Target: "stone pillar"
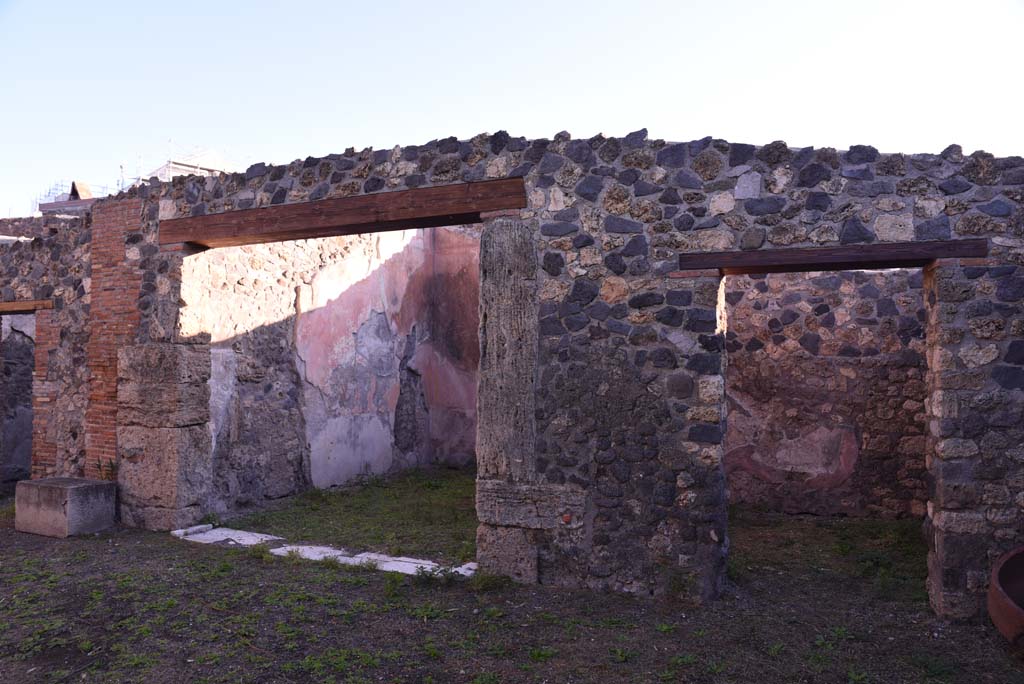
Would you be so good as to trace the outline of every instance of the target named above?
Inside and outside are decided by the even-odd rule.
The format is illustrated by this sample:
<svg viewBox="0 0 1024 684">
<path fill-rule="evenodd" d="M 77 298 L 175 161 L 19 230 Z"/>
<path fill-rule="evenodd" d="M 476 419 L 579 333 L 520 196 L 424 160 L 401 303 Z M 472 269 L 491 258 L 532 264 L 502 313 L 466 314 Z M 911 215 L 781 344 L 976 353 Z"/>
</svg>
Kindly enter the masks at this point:
<svg viewBox="0 0 1024 684">
<path fill-rule="evenodd" d="M 480 376 L 478 396 L 478 424 L 477 451 L 479 478 L 527 483 L 535 479 L 535 448 L 534 389 L 537 361 L 537 261 L 532 230 L 524 222 L 508 219 L 495 219 L 487 222 L 482 233 L 480 249 Z"/>
<path fill-rule="evenodd" d="M 535 433 L 534 398 L 537 356 L 537 260 L 532 229 L 520 220 L 497 218 L 485 221 L 480 243 L 480 352 L 476 447 L 478 471 L 477 490 L 477 515 L 480 522 L 477 535 L 477 558 L 482 570 L 534 584 L 538 579 L 536 538 L 529 525 L 541 522 L 539 514 L 526 521 L 521 509 L 531 505 L 522 490 L 535 480 Z"/>
<path fill-rule="evenodd" d="M 477 514 L 480 523 L 477 536 L 477 558 L 482 570 L 507 576 L 526 584 L 540 581 L 539 558 L 541 542 L 564 533 L 575 535 L 582 529 L 586 497 L 585 490 L 577 486 L 538 482 L 536 460 L 535 386 L 537 373 L 538 341 L 537 257 L 533 227 L 515 219 L 496 218 L 486 221 L 480 242 L 480 358 L 477 421 Z"/>
<path fill-rule="evenodd" d="M 203 344 L 150 343 L 122 347 L 118 354 L 118 418 L 117 439 L 120 458 L 117 474 L 120 491 L 120 509 L 122 520 L 129 525 L 161 530 L 180 528 L 195 523 L 203 514 L 212 477 L 211 466 L 212 441 L 209 429 L 209 382 L 211 367 L 210 347 Z"/>
<path fill-rule="evenodd" d="M 925 269 L 925 291 L 928 314 L 928 429 L 927 462 L 931 489 L 926 530 L 929 541 L 929 595 L 935 612 L 945 617 L 964 618 L 981 614 L 992 561 L 1002 552 L 1024 542 L 1020 511 L 1024 501 L 1024 276 L 1017 267 L 986 260 L 941 260 Z"/>
</svg>

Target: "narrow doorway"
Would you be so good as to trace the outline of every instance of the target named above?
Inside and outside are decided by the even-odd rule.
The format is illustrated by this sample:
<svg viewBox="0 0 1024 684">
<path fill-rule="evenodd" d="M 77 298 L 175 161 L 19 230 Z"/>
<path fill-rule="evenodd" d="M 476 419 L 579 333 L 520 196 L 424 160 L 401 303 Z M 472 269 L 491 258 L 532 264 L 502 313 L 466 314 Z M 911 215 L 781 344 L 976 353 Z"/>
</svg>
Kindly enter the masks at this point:
<svg viewBox="0 0 1024 684">
<path fill-rule="evenodd" d="M 929 496 L 927 462 L 928 331 L 929 307 L 922 267 L 857 270 L 853 263 L 844 270 L 723 274 L 719 316 L 724 321 L 726 422 L 723 457 L 730 514 L 730 578 L 739 592 L 766 590 L 757 569 L 769 567 L 790 577 L 789 584 L 801 587 L 801 602 L 827 605 L 837 582 L 847 585 L 852 602 L 882 600 L 923 607 L 927 603 L 928 546 L 925 534 Z"/>
<path fill-rule="evenodd" d="M 0 315 L 0 395 L 2 402 L 0 409 L 0 496 L 12 495 L 17 481 L 30 477 L 32 444 L 32 378 L 34 363 L 35 329 L 35 313 Z"/>
<path fill-rule="evenodd" d="M 725 278 L 727 429 L 725 439 L 725 466 L 731 503 L 757 506 L 777 512 L 891 518 L 924 516 L 927 499 L 925 455 L 926 316 L 921 269 L 887 269 L 883 270 L 738 275 Z"/>
</svg>

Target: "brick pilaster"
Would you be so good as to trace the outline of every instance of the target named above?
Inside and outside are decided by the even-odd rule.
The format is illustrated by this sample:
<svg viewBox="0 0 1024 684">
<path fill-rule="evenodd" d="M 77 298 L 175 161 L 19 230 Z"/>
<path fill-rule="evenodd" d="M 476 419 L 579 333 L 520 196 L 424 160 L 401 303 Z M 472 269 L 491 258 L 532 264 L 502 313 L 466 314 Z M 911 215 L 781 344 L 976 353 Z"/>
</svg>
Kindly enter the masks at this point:
<svg viewBox="0 0 1024 684">
<path fill-rule="evenodd" d="M 126 235 L 141 226 L 142 202 L 137 199 L 97 203 L 92 212 L 92 282 L 90 316 L 88 324 L 89 338 L 86 348 L 86 360 L 90 373 L 88 400 L 85 422 L 86 477 L 101 477 L 117 460 L 117 350 L 133 341 L 139 322 L 138 298 L 141 281 L 140 274 L 126 265 Z"/>
<path fill-rule="evenodd" d="M 35 338 L 32 394 L 33 424 L 31 467 L 31 477 L 38 478 L 56 475 L 57 445 L 48 436 L 49 419 L 56 396 L 56 383 L 49 379 L 49 356 L 51 351 L 56 348 L 59 338 L 59 331 L 53 321 L 54 313 L 50 310 L 38 310 L 35 315 Z"/>
</svg>

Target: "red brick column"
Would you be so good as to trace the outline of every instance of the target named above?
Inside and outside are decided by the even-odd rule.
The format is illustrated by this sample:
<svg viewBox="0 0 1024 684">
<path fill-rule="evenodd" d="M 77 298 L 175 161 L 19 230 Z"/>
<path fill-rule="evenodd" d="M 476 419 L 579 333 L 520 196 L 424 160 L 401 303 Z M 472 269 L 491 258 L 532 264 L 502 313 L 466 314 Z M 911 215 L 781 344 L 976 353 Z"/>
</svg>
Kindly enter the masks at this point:
<svg viewBox="0 0 1024 684">
<path fill-rule="evenodd" d="M 55 349 L 59 340 L 59 329 L 53 324 L 53 310 L 38 310 L 35 315 L 35 338 L 32 394 L 33 426 L 31 469 L 31 478 L 42 478 L 56 475 L 57 445 L 48 436 L 49 420 L 56 396 L 56 384 L 48 378 L 50 352 Z"/>
<path fill-rule="evenodd" d="M 137 199 L 96 203 L 92 213 L 92 284 L 88 342 L 86 346 L 86 360 L 90 373 L 87 410 L 85 419 L 86 477 L 110 477 L 111 470 L 117 463 L 117 351 L 121 347 L 132 343 L 139 323 L 138 299 L 141 281 L 140 273 L 126 267 L 126 234 L 141 227 L 142 202 Z"/>
</svg>

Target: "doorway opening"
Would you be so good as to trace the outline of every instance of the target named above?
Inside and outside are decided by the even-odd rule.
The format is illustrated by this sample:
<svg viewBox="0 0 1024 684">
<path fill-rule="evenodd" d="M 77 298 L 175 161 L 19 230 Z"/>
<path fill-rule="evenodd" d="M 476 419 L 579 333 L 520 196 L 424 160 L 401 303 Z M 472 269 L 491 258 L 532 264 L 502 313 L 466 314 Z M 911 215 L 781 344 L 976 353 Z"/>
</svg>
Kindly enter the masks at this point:
<svg viewBox="0 0 1024 684">
<path fill-rule="evenodd" d="M 926 313 L 921 269 L 735 275 L 725 277 L 727 426 L 724 459 L 730 503 L 780 512 L 867 517 L 924 517 L 927 500 L 925 453 L 926 411 Z"/>
<path fill-rule="evenodd" d="M 764 583 L 749 569 L 768 565 L 789 576 L 809 604 L 824 603 L 838 581 L 860 597 L 920 604 L 927 600 L 928 546 L 923 528 L 928 506 L 927 443 L 927 305 L 922 268 L 740 274 L 723 277 L 720 300 L 725 330 L 725 410 L 724 463 L 732 544 L 729 565 L 731 578 L 738 587 L 755 590 Z"/>
<path fill-rule="evenodd" d="M 29 478 L 31 469 L 32 437 L 32 379 L 34 367 L 35 327 L 35 313 L 6 314 L 0 313 L 0 394 L 2 400 L 0 407 L 0 496 L 12 495 L 17 481 Z"/>
<path fill-rule="evenodd" d="M 476 376 L 479 368 L 479 226 L 487 218 L 526 207 L 524 183 L 519 177 L 350 194 L 291 204 L 275 201 L 259 208 L 246 199 L 238 211 L 160 218 L 158 244 L 179 263 L 181 282 L 175 348 L 160 351 L 209 362 L 204 390 L 182 375 L 181 392 L 196 392 L 194 421 L 170 435 L 187 441 L 196 466 L 188 469 L 188 487 L 172 484 L 175 519 L 194 521 L 205 515 L 237 514 L 252 506 L 303 491 L 332 488 L 421 466 L 476 466 Z M 475 523 L 475 508 L 470 494 L 465 506 Z M 329 173 L 331 164 L 324 161 L 318 172 Z M 288 434 L 271 434 L 284 426 Z M 284 458 L 266 458 L 282 451 Z"/>
<path fill-rule="evenodd" d="M 324 545 L 354 553 L 369 552 L 459 564 L 472 560 L 476 523 L 474 503 L 479 294 L 479 226 L 452 226 L 218 247 L 185 257 L 182 268 L 181 334 L 207 346 L 210 360 L 208 426 L 211 443 L 208 484 L 199 503 L 205 512 L 248 530 L 274 535 L 295 543 Z"/>
<path fill-rule="evenodd" d="M 889 317 L 888 332 L 895 328 L 895 340 L 888 345 L 895 350 L 909 345 L 911 351 L 902 359 L 908 378 L 924 371 L 926 400 L 924 404 L 927 423 L 923 441 L 928 496 L 924 503 L 923 535 L 928 546 L 927 585 L 932 607 L 941 614 L 973 614 L 977 609 L 977 587 L 983 586 L 985 555 L 972 552 L 979 528 L 956 527 L 958 509 L 947 518 L 947 509 L 957 488 L 946 479 L 964 464 L 963 458 L 978 454 L 978 446 L 968 440 L 944 437 L 958 434 L 955 397 L 945 391 L 958 380 L 946 373 L 953 353 L 948 347 L 963 340 L 949 317 L 957 312 L 955 304 L 971 298 L 971 281 L 989 272 L 984 268 L 989 249 L 985 239 L 963 239 L 926 242 L 855 244 L 836 247 L 710 253 L 680 256 L 680 268 L 713 268 L 721 276 L 923 268 L 924 306 L 911 315 L 888 297 L 881 297 L 887 284 L 864 281 L 858 285 L 858 275 L 850 276 L 846 288 L 866 301 L 853 303 L 854 323 L 868 329 L 880 327 L 879 319 Z M 812 487 L 846 482 L 855 471 L 855 464 L 871 441 L 864 441 L 864 428 L 858 440 L 857 426 L 829 436 L 827 427 L 818 432 L 818 439 L 808 439 L 822 417 L 834 417 L 834 402 L 827 412 L 818 411 L 818 418 L 805 433 L 795 424 L 787 435 L 784 428 L 779 439 L 791 440 L 775 458 L 774 468 L 761 469 L 761 479 L 777 485 L 798 485 L 818 505 L 836 505 L 835 497 L 822 496 Z M 879 356 L 883 346 L 870 341 L 877 333 L 852 331 L 850 340 L 864 339 L 871 347 L 844 344 L 834 339 L 835 322 L 823 292 L 843 291 L 844 277 L 833 278 L 819 273 L 821 292 L 808 296 L 797 293 L 788 303 L 811 311 L 786 310 L 785 293 L 778 305 L 778 315 L 767 319 L 771 343 L 820 358 L 826 336 L 838 355 L 844 348 L 849 358 L 863 357 L 869 347 L 872 357 Z M 867 491 L 876 499 L 852 496 L 847 501 L 849 512 L 870 511 L 901 515 L 899 500 L 905 500 L 902 515 L 912 515 L 921 508 L 911 478 L 898 479 L 910 473 L 898 466 L 894 481 Z M 896 459 L 900 459 L 899 448 L 916 453 L 917 419 L 906 418 L 908 434 L 877 440 L 893 464 L 892 443 L 896 443 Z M 814 443 L 830 445 L 832 465 L 815 464 L 818 471 L 793 477 L 794 464 L 802 459 L 806 471 Z M 800 415 L 799 393 L 807 388 L 791 380 L 773 391 L 793 398 L 782 414 L 788 420 Z M 994 360 L 999 349 L 993 344 L 985 349 L 986 359 L 979 358 L 977 346 L 961 350 L 971 367 Z M 720 287 L 719 332 L 723 348 L 726 343 L 727 284 Z M 904 388 L 885 389 L 910 414 L 917 409 L 918 398 L 902 396 Z M 920 328 L 927 338 L 918 346 L 926 352 L 923 367 L 913 347 Z M 752 341 L 754 352 L 766 346 L 763 340 L 753 339 L 742 345 L 745 352 Z M 885 425 L 868 428 L 867 434 L 886 435 Z M 759 288 L 755 282 L 753 291 L 772 291 L 763 277 Z M 759 447 L 748 434 L 747 456 Z M 857 369 L 847 367 L 842 376 L 857 375 Z M 732 342 L 735 352 L 740 343 L 738 334 Z M 905 308 L 915 306 L 912 298 L 903 303 Z M 890 406 L 873 418 L 889 415 Z M 979 326 L 979 337 L 991 337 Z M 860 410 L 862 420 L 872 412 Z M 786 326 L 792 326 L 792 338 L 786 333 Z M 961 459 L 946 469 L 946 462 Z M 728 392 L 723 381 L 723 401 Z M 916 276 L 906 284 L 917 285 Z M 974 594 L 963 594 L 967 586 Z M 1014 385 L 1003 378 L 1002 385 Z M 733 294 L 734 305 L 740 295 Z M 902 484 L 904 491 L 893 489 Z M 820 296 L 822 301 L 809 301 Z"/>
</svg>

